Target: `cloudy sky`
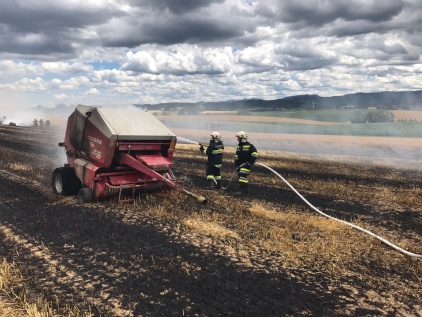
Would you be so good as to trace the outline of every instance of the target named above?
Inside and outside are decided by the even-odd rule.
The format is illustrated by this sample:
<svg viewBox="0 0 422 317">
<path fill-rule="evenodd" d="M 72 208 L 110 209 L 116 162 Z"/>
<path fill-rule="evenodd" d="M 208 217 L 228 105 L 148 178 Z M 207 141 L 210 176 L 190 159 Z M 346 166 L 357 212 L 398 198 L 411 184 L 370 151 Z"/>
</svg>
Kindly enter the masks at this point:
<svg viewBox="0 0 422 317">
<path fill-rule="evenodd" d="M 79 103 L 101 105 L 212 101 L 249 98 L 275 99 L 298 94 L 341 95 L 347 93 L 422 89 L 422 0 L 152 0 L 0 0 L 0 109 L 33 107 L 39 104 L 51 107 L 58 103 L 73 104 Z"/>
</svg>

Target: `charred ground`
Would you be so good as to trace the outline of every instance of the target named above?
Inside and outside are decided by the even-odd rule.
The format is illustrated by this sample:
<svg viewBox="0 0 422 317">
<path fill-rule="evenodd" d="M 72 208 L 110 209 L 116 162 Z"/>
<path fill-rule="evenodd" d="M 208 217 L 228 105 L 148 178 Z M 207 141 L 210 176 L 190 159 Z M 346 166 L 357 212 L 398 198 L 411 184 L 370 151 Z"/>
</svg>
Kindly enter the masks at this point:
<svg viewBox="0 0 422 317">
<path fill-rule="evenodd" d="M 402 255 L 361 233 L 314 215 L 293 192 L 267 171 L 256 167 L 251 177 L 251 193 L 247 201 L 233 196 L 234 186 L 223 192 L 207 192 L 199 189 L 204 184 L 204 158 L 199 156 L 196 148 L 180 147 L 175 158 L 176 175 L 187 174 L 195 186 L 186 184 L 192 191 L 200 191 L 210 199 L 208 206 L 199 206 L 184 196 L 149 195 L 140 197 L 134 204 L 119 204 L 111 199 L 81 206 L 75 204 L 75 197 L 62 197 L 52 194 L 51 175 L 55 167 L 63 164 L 64 155 L 56 145 L 62 138 L 60 131 L 0 126 L 0 255 L 9 262 L 17 263 L 23 272 L 24 281 L 10 286 L 17 294 L 24 293 L 28 302 L 36 302 L 39 296 L 49 301 L 55 314 L 71 315 L 66 305 L 76 306 L 79 311 L 97 316 L 279 316 L 420 316 L 422 262 Z M 262 153 L 260 162 L 275 168 L 316 207 L 331 215 L 360 224 L 414 252 L 422 253 L 421 170 L 318 157 Z M 231 153 L 227 151 L 224 178 L 231 178 Z"/>
</svg>

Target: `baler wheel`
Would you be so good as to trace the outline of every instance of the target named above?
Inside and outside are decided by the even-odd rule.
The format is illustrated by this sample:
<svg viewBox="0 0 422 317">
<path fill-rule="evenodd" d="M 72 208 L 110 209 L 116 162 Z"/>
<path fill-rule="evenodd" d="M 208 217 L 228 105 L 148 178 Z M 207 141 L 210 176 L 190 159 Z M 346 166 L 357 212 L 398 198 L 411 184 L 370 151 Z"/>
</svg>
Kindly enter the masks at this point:
<svg viewBox="0 0 422 317">
<path fill-rule="evenodd" d="M 53 173 L 52 182 L 52 187 L 54 191 L 60 195 L 74 195 L 78 194 L 78 192 L 81 186 L 81 182 L 77 177 L 73 168 L 64 167 L 60 167 L 55 169 Z"/>
<path fill-rule="evenodd" d="M 92 202 L 93 192 L 91 189 L 87 188 L 81 188 L 78 193 L 77 197 L 77 201 L 80 205 L 81 204 L 88 202 Z"/>
</svg>

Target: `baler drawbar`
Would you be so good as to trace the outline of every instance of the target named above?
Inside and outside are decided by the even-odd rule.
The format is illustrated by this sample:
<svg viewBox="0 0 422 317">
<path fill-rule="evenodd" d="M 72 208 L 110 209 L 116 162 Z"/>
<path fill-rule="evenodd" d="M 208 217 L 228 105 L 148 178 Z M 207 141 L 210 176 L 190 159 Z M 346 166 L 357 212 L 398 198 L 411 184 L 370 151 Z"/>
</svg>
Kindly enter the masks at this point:
<svg viewBox="0 0 422 317">
<path fill-rule="evenodd" d="M 78 202 L 82 203 L 97 198 L 113 196 L 118 196 L 120 201 L 134 201 L 136 193 L 145 192 L 176 190 L 193 198 L 202 205 L 207 202 L 206 198 L 194 194 L 184 189 L 177 181 L 172 172 L 173 164 L 173 158 L 177 137 L 163 124 L 149 112 L 140 110 L 128 110 L 93 107 L 78 105 L 73 113 L 69 117 L 64 141 L 58 145 L 64 147 L 67 157 L 67 164 L 54 170 L 52 181 L 52 186 L 54 191 L 62 195 L 78 195 Z"/>
</svg>

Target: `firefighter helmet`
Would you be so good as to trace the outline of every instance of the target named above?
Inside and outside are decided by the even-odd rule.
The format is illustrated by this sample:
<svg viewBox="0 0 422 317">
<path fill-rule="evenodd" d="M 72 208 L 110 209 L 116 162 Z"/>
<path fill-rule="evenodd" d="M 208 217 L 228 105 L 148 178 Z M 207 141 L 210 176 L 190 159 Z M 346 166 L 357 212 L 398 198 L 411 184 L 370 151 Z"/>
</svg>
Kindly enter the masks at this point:
<svg viewBox="0 0 422 317">
<path fill-rule="evenodd" d="M 219 132 L 215 131 L 216 132 L 212 132 L 211 135 L 214 139 L 222 140 L 221 139 L 221 134 Z"/>
<path fill-rule="evenodd" d="M 241 138 L 247 139 L 248 137 L 247 133 L 243 131 L 239 131 L 236 135 L 236 137 Z"/>
</svg>

